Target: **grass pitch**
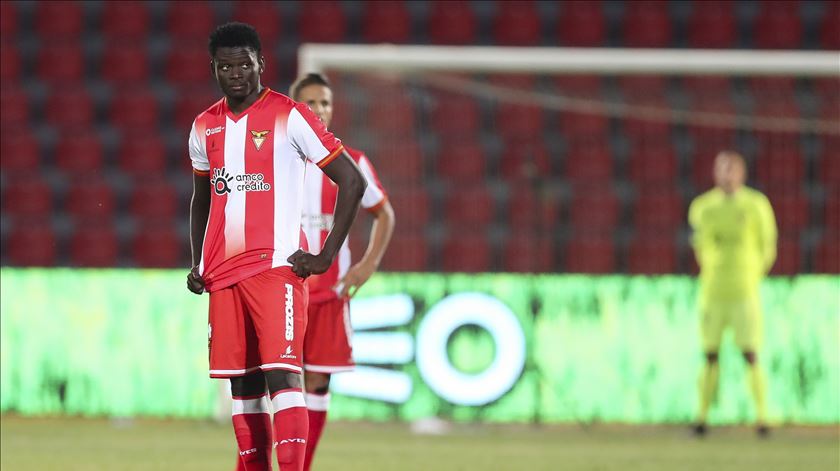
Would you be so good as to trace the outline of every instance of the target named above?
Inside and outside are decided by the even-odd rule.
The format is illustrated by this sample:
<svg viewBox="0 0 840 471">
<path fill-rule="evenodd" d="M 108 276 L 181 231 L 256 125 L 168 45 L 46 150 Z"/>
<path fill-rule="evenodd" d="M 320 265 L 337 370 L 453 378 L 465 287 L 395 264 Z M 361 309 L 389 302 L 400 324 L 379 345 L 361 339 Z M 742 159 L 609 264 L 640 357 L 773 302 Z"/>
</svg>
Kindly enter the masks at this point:
<svg viewBox="0 0 840 471">
<path fill-rule="evenodd" d="M 660 471 L 684 470 L 840 471 L 840 433 L 836 427 L 776 429 L 768 440 L 760 440 L 747 428 L 714 428 L 706 439 L 695 440 L 684 427 L 579 426 L 456 426 L 446 435 L 414 435 L 406 424 L 329 423 L 315 460 L 314 470 L 370 471 L 385 470 L 411 471 L 524 470 L 622 471 L 633 470 Z M 232 427 L 208 422 L 145 420 L 119 422 L 99 419 L 55 418 L 27 418 L 5 415 L 0 420 L 0 467 L 3 471 L 56 470 L 174 470 L 233 471 L 235 456 Z"/>
</svg>

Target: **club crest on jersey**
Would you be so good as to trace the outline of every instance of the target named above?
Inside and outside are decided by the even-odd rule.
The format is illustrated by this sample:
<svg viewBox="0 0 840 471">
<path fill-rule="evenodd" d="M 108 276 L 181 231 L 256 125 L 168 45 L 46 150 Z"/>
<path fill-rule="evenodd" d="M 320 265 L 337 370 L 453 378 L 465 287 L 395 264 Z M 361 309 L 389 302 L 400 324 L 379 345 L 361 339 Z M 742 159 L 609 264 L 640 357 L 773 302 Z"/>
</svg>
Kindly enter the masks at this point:
<svg viewBox="0 0 840 471">
<path fill-rule="evenodd" d="M 211 180 L 211 184 L 216 194 L 222 196 L 232 191 L 229 184 L 233 179 L 233 178 L 224 167 L 220 168 L 213 169 L 213 177 Z"/>
<path fill-rule="evenodd" d="M 254 131 L 250 131 L 252 136 L 252 140 L 254 144 L 257 151 L 259 151 L 265 140 L 267 135 L 271 132 L 270 130 L 260 131 Z"/>
</svg>

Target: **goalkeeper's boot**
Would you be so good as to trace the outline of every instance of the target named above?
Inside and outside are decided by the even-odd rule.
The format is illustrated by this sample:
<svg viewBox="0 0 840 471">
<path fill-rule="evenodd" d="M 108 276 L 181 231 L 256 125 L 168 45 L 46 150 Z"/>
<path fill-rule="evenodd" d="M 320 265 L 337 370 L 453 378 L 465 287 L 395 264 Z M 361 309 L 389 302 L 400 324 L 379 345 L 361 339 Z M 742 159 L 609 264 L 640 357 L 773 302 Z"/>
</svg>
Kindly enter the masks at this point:
<svg viewBox="0 0 840 471">
<path fill-rule="evenodd" d="M 708 431 L 707 425 L 704 423 L 698 423 L 693 426 L 692 431 L 695 436 L 699 438 L 703 438 L 707 435 Z"/>
</svg>

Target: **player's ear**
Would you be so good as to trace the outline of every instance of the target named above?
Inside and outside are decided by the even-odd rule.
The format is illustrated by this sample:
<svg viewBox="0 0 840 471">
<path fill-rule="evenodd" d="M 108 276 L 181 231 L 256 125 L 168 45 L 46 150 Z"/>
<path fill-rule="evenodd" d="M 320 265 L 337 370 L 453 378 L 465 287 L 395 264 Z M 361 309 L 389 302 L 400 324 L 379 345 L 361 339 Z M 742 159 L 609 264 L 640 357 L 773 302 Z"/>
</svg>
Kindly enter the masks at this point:
<svg viewBox="0 0 840 471">
<path fill-rule="evenodd" d="M 260 68 L 260 74 L 262 74 L 264 72 L 265 68 L 265 63 L 264 56 L 262 55 L 260 55 L 258 59 L 258 61 Z"/>
<path fill-rule="evenodd" d="M 209 65 L 210 71 L 212 76 L 215 78 L 215 68 L 214 59 L 211 58 Z"/>
</svg>

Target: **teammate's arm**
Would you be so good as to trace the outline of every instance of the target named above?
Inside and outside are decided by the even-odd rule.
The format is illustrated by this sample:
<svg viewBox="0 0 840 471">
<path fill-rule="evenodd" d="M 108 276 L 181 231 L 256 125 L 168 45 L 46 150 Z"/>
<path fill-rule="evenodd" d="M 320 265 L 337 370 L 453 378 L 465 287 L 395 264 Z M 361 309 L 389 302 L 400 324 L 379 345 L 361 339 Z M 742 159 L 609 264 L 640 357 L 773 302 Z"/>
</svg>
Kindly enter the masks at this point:
<svg viewBox="0 0 840 471">
<path fill-rule="evenodd" d="M 299 250 L 287 259 L 292 265 L 292 269 L 299 277 L 306 277 L 312 274 L 318 274 L 326 272 L 332 264 L 339 249 L 346 238 L 353 221 L 356 215 L 367 184 L 359 168 L 348 154 L 344 150 L 339 156 L 321 169 L 338 187 L 333 226 L 323 245 L 320 253 L 315 255 Z"/>
<path fill-rule="evenodd" d="M 190 207 L 190 231 L 191 253 L 192 268 L 188 277 L 188 289 L 194 293 L 201 294 L 204 289 L 204 282 L 198 272 L 198 266 L 200 262 L 206 226 L 209 215 L 210 203 L 210 180 L 209 175 L 194 173 L 193 174 L 193 192 Z"/>
<path fill-rule="evenodd" d="M 359 262 L 350 268 L 338 284 L 341 288 L 340 297 L 351 296 L 367 281 L 378 268 L 392 235 L 395 224 L 395 217 L 393 208 L 386 199 L 382 204 L 373 209 L 374 220 L 371 229 L 371 236 L 365 254 Z"/>
<path fill-rule="evenodd" d="M 705 233 L 703 230 L 701 222 L 701 213 L 702 209 L 700 200 L 696 199 L 690 204 L 688 218 L 690 227 L 692 231 L 691 239 L 691 243 L 698 266 L 702 267 L 704 259 L 703 256 L 705 250 L 707 250 L 707 245 Z"/>
<path fill-rule="evenodd" d="M 777 253 L 777 244 L 778 232 L 774 213 L 771 205 L 769 201 L 766 197 L 762 196 L 758 203 L 759 229 L 759 239 L 763 265 L 764 273 L 768 273 L 771 269 L 776 259 Z"/>
</svg>

